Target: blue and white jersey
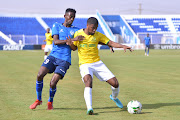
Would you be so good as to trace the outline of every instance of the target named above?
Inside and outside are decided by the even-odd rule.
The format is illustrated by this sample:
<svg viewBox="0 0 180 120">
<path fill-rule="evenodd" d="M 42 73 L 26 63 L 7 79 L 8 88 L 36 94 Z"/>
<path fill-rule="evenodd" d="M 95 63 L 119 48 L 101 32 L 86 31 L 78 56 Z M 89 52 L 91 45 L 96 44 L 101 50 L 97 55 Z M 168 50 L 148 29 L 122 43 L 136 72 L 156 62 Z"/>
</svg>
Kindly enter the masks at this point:
<svg viewBox="0 0 180 120">
<path fill-rule="evenodd" d="M 144 38 L 145 42 L 145 45 L 150 45 L 150 37 L 146 37 Z"/>
<path fill-rule="evenodd" d="M 52 36 L 55 35 L 59 35 L 59 40 L 64 40 L 68 39 L 66 37 L 70 36 L 72 39 L 74 34 L 78 29 L 79 31 L 79 28 L 71 26 L 72 27 L 66 27 L 61 24 L 56 22 L 56 23 L 53 24 L 52 31 Z M 64 44 L 56 45 L 53 42 L 53 48 L 50 54 L 50 55 L 55 57 L 56 58 L 67 61 L 68 62 L 71 64 L 71 49 L 69 45 Z"/>
</svg>

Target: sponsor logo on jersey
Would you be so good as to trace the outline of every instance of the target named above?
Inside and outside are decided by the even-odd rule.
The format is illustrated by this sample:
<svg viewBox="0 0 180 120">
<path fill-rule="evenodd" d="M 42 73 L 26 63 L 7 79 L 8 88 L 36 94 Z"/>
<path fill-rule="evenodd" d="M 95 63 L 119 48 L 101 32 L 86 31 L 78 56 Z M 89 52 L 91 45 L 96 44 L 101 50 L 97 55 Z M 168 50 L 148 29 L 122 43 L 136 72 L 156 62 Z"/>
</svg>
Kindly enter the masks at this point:
<svg viewBox="0 0 180 120">
<path fill-rule="evenodd" d="M 93 37 L 91 41 L 92 42 L 96 42 L 96 40 L 97 42 L 96 37 Z"/>
</svg>

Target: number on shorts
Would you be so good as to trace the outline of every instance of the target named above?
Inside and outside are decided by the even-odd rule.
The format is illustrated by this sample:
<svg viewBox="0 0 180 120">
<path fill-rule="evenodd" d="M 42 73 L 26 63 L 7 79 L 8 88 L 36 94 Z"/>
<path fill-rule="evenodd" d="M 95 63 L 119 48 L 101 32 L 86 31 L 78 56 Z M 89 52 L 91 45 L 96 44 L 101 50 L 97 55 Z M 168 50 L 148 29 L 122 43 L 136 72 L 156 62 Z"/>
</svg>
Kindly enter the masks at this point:
<svg viewBox="0 0 180 120">
<path fill-rule="evenodd" d="M 49 61 L 49 59 L 46 59 L 44 62 L 44 64 L 47 64 Z"/>
</svg>

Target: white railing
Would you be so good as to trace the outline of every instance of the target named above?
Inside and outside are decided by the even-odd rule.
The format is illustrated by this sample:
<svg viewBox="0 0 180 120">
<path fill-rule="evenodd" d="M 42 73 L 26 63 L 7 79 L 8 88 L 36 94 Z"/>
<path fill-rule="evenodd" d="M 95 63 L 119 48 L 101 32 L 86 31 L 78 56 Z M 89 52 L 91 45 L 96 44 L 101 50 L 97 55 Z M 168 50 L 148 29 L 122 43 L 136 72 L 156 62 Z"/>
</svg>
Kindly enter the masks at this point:
<svg viewBox="0 0 180 120">
<path fill-rule="evenodd" d="M 37 35 L 13 35 L 9 34 L 11 35 L 6 35 L 17 44 L 22 43 L 20 44 L 29 45 L 39 45 L 44 44 L 46 43 L 42 41 L 45 40 L 45 36 Z M 4 39 L 1 39 L 0 37 L 0 44 L 2 45 L 7 44 L 7 42 L 10 44 L 12 43 L 9 43 L 9 42 Z"/>
<path fill-rule="evenodd" d="M 151 44 L 180 44 L 180 33 L 175 33 L 166 32 L 162 33 L 149 33 L 149 37 L 151 38 Z M 148 36 L 147 35 L 147 33 L 137 33 L 137 35 L 139 38 L 142 44 L 144 41 L 144 37 Z"/>
</svg>

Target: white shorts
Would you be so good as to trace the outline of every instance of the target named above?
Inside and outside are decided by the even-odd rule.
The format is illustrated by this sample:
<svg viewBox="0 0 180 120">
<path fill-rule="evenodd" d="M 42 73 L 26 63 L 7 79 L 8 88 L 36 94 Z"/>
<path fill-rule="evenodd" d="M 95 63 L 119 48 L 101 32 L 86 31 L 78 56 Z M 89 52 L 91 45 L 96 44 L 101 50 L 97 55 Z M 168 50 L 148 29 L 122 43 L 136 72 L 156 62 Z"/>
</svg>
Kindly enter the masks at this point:
<svg viewBox="0 0 180 120">
<path fill-rule="evenodd" d="M 48 52 L 52 50 L 52 45 L 45 45 L 45 47 L 44 52 Z"/>
<path fill-rule="evenodd" d="M 90 74 L 93 79 L 93 75 L 94 75 L 101 81 L 106 81 L 116 76 L 113 75 L 113 74 L 106 66 L 102 61 L 98 61 L 98 62 L 86 64 L 81 65 L 79 69 L 80 69 L 80 72 L 83 82 L 85 81 L 83 79 L 85 75 Z"/>
</svg>

